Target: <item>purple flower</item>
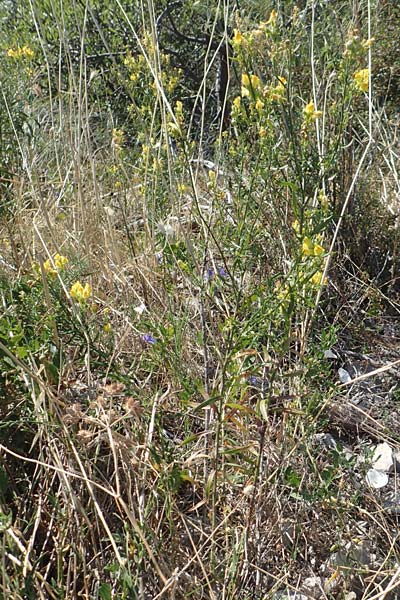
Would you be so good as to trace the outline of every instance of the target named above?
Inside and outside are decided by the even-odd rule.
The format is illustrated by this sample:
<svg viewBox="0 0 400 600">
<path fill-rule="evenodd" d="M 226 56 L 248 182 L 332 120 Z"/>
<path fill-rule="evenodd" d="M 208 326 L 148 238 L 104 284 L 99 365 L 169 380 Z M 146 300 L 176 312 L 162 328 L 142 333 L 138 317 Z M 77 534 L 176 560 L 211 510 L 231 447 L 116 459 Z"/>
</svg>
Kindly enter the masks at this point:
<svg viewBox="0 0 400 600">
<path fill-rule="evenodd" d="M 158 341 L 150 334 L 148 333 L 142 336 L 143 341 L 150 344 L 154 344 Z"/>
<path fill-rule="evenodd" d="M 226 278 L 228 275 L 224 268 L 225 267 L 219 267 L 218 270 L 218 275 L 223 278 Z"/>
<path fill-rule="evenodd" d="M 217 267 L 217 273 L 215 273 L 214 269 L 210 267 L 208 268 L 207 268 L 204 274 L 204 280 L 208 280 L 212 279 L 217 275 L 222 278 L 226 278 L 229 276 L 224 268 L 225 267 Z"/>
</svg>

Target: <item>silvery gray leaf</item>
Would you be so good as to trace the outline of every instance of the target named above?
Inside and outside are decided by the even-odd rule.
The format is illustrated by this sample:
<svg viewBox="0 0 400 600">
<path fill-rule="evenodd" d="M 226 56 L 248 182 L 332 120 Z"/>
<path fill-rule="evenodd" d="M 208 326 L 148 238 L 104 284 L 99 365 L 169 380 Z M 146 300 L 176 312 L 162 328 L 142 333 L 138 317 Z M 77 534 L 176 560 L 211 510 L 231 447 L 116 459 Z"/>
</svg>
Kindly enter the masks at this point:
<svg viewBox="0 0 400 600">
<path fill-rule="evenodd" d="M 340 368 L 339 367 L 338 372 L 339 378 L 342 384 L 343 383 L 349 383 L 353 380 L 352 379 L 349 373 L 346 369 Z"/>
</svg>

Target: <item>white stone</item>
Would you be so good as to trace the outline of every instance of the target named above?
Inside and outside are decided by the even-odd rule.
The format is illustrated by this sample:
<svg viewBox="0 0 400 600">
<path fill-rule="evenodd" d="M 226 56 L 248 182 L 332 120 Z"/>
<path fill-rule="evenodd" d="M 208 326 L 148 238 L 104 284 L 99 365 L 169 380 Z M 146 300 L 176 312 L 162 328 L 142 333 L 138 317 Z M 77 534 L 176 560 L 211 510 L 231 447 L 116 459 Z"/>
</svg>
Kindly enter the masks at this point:
<svg viewBox="0 0 400 600">
<path fill-rule="evenodd" d="M 375 489 L 379 489 L 387 485 L 389 480 L 387 473 L 374 469 L 370 469 L 367 473 L 366 480 L 369 485 Z"/>
<path fill-rule="evenodd" d="M 387 472 L 392 468 L 393 464 L 393 453 L 392 449 L 386 441 L 382 443 L 378 444 L 375 448 L 372 460 L 372 465 L 373 469 L 380 471 Z"/>
</svg>

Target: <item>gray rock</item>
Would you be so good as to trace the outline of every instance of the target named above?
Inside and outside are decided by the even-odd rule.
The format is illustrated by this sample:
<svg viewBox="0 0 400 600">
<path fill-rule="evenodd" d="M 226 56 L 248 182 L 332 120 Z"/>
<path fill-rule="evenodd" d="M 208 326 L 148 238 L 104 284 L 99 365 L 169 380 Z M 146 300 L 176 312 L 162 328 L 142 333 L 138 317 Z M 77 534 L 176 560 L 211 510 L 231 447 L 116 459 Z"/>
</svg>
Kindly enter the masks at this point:
<svg viewBox="0 0 400 600">
<path fill-rule="evenodd" d="M 353 380 L 352 379 L 349 373 L 346 369 L 340 368 L 339 367 L 338 372 L 339 378 L 341 383 L 346 384 L 344 383 L 349 383 Z"/>
<path fill-rule="evenodd" d="M 392 491 L 387 494 L 383 502 L 383 507 L 385 512 L 390 515 L 395 516 L 400 516 L 400 492 Z"/>
<path fill-rule="evenodd" d="M 397 450 L 393 452 L 394 464 L 395 471 L 398 473 L 400 473 L 400 451 L 398 450 Z"/>
<path fill-rule="evenodd" d="M 328 433 L 320 432 L 322 433 L 317 433 L 314 437 L 317 442 L 323 446 L 329 449 L 334 450 L 338 447 L 336 441 L 332 435 Z"/>
</svg>

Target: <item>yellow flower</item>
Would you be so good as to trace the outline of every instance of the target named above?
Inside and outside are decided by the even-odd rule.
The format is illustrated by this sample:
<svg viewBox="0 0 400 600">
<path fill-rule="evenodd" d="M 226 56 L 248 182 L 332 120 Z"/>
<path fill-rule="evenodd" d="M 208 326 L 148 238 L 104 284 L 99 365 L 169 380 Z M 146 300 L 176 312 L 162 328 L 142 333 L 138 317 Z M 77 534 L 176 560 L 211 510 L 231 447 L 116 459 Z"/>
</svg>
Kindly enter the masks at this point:
<svg viewBox="0 0 400 600">
<path fill-rule="evenodd" d="M 241 98 L 242 97 L 238 96 L 233 100 L 233 106 L 238 110 L 240 109 L 241 105 Z"/>
<path fill-rule="evenodd" d="M 367 39 L 362 41 L 362 45 L 364 49 L 370 49 L 375 40 L 376 39 L 372 37 L 372 38 Z"/>
<path fill-rule="evenodd" d="M 244 98 L 245 97 L 250 95 L 249 86 L 250 88 L 250 80 L 249 76 L 245 73 L 243 73 L 241 78 L 241 82 L 242 86 L 241 89 L 241 94 Z"/>
<path fill-rule="evenodd" d="M 216 182 L 216 172 L 210 169 L 208 172 L 209 181 L 211 186 L 215 186 Z"/>
<path fill-rule="evenodd" d="M 308 103 L 303 110 L 306 115 L 308 116 L 312 116 L 315 110 L 315 108 L 314 101 L 313 103 L 312 101 Z"/>
<path fill-rule="evenodd" d="M 314 102 L 311 101 L 305 106 L 303 110 L 306 120 L 315 120 L 322 116 L 322 111 L 316 111 L 315 108 Z"/>
<path fill-rule="evenodd" d="M 315 243 L 313 251 L 314 255 L 315 256 L 319 256 L 325 253 L 325 249 L 320 245 Z"/>
<path fill-rule="evenodd" d="M 243 86 L 248 87 L 250 86 L 250 80 L 249 76 L 245 73 L 243 73 L 241 78 L 241 82 Z"/>
<path fill-rule="evenodd" d="M 34 57 L 34 53 L 32 49 L 29 47 L 25 45 L 25 46 L 14 49 L 11 48 L 7 50 L 7 56 L 13 58 L 19 58 L 24 57 L 30 59 Z"/>
<path fill-rule="evenodd" d="M 183 111 L 183 106 L 182 102 L 178 100 L 175 105 L 175 111 L 176 115 L 182 115 Z"/>
<path fill-rule="evenodd" d="M 302 245 L 302 254 L 305 256 L 313 256 L 314 254 L 314 244 L 310 238 L 306 236 L 303 240 Z"/>
<path fill-rule="evenodd" d="M 281 283 L 283 282 L 278 281 L 275 285 L 276 296 L 279 301 L 279 312 L 281 313 L 288 308 L 290 301 L 290 289 L 288 285 Z"/>
<path fill-rule="evenodd" d="M 66 266 L 68 263 L 68 258 L 64 256 L 57 253 L 56 253 L 54 257 L 54 261 L 55 265 L 58 270 L 64 270 Z"/>
<path fill-rule="evenodd" d="M 285 86 L 287 82 L 286 78 L 281 75 L 278 79 L 278 84 L 275 86 L 268 88 L 269 87 L 264 88 L 264 95 L 270 94 L 272 100 L 279 101 L 285 100 Z"/>
<path fill-rule="evenodd" d="M 324 194 L 323 190 L 320 190 L 318 197 L 319 202 L 322 208 L 326 210 L 329 206 L 329 202 L 328 197 Z"/>
<path fill-rule="evenodd" d="M 181 135 L 181 129 L 179 123 L 176 123 L 171 121 L 167 123 L 167 127 L 169 135 L 173 138 L 179 138 Z"/>
<path fill-rule="evenodd" d="M 294 230 L 296 233 L 300 233 L 300 224 L 298 220 L 296 219 L 291 225 Z"/>
<path fill-rule="evenodd" d="M 258 76 L 253 74 L 250 78 L 252 88 L 254 89 L 252 90 L 256 90 L 260 88 L 261 84 L 260 80 Z"/>
<path fill-rule="evenodd" d="M 320 256 L 325 253 L 325 249 L 319 244 L 318 243 L 314 243 L 309 237 L 305 237 L 303 240 L 302 245 L 302 252 L 303 256 Z"/>
<path fill-rule="evenodd" d="M 259 129 L 259 136 L 261 137 L 265 137 L 267 135 L 267 131 L 265 127 L 261 126 Z"/>
<path fill-rule="evenodd" d="M 23 55 L 28 58 L 32 58 L 34 57 L 34 53 L 32 49 L 31 48 L 27 46 L 23 46 L 22 51 Z"/>
<path fill-rule="evenodd" d="M 264 107 L 264 102 L 263 102 L 259 99 L 258 98 L 255 104 L 255 106 L 256 110 L 261 111 Z"/>
<path fill-rule="evenodd" d="M 111 332 L 111 325 L 110 323 L 106 323 L 103 327 L 103 330 L 107 333 Z"/>
<path fill-rule="evenodd" d="M 276 24 L 278 14 L 276 10 L 272 10 L 268 20 L 266 23 L 266 25 L 271 25 L 273 28 Z"/>
<path fill-rule="evenodd" d="M 53 268 L 50 260 L 48 258 L 45 262 L 44 260 L 43 267 L 45 272 L 52 277 L 55 277 L 57 274 L 57 270 Z"/>
<path fill-rule="evenodd" d="M 239 47 L 244 44 L 246 40 L 240 31 L 236 29 L 234 29 L 234 35 L 232 39 L 233 44 L 238 47 Z"/>
<path fill-rule="evenodd" d="M 317 271 L 311 278 L 311 283 L 317 287 L 318 287 L 321 285 L 326 285 L 327 283 L 327 278 L 325 277 L 323 281 L 323 274 L 321 271 Z"/>
<path fill-rule="evenodd" d="M 85 303 L 88 298 L 92 295 L 91 285 L 87 282 L 84 287 L 78 280 L 70 289 L 70 294 L 71 298 L 75 299 L 80 303 Z"/>
<path fill-rule="evenodd" d="M 366 92 L 368 92 L 369 86 L 369 69 L 367 68 L 358 71 L 354 73 L 353 77 L 354 77 L 356 87 L 361 91 Z"/>
<path fill-rule="evenodd" d="M 116 150 L 120 150 L 124 142 L 124 132 L 122 129 L 118 129 L 114 128 L 112 131 L 112 144 L 115 149 L 116 147 Z"/>
<path fill-rule="evenodd" d="M 254 95 L 254 92 L 260 89 L 261 85 L 261 81 L 257 75 L 253 74 L 250 76 L 243 72 L 241 80 L 242 86 L 241 93 L 244 98 L 250 96 L 250 90 L 252 91 L 252 95 Z"/>
</svg>

